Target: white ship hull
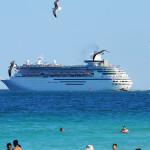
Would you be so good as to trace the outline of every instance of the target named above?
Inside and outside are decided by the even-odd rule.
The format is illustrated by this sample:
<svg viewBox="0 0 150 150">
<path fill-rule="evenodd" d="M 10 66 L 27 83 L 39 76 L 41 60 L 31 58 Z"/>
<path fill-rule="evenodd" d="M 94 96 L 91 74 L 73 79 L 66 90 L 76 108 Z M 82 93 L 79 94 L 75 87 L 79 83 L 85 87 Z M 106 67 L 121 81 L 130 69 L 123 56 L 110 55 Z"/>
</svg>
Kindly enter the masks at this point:
<svg viewBox="0 0 150 150">
<path fill-rule="evenodd" d="M 55 78 L 47 77 L 49 78 L 37 77 L 13 77 L 8 80 L 2 80 L 3 83 L 11 90 L 23 90 L 42 91 L 90 91 L 88 90 L 94 91 L 109 90 L 113 90 L 117 91 L 123 89 L 130 89 L 130 88 L 132 85 L 132 81 L 130 80 L 125 80 L 129 82 L 126 83 L 121 83 L 122 81 L 122 79 L 115 79 L 118 80 L 118 83 L 114 83 L 112 79 L 93 78 L 85 78 L 81 77 L 77 78 L 63 78 L 57 77 L 59 78 Z"/>
</svg>

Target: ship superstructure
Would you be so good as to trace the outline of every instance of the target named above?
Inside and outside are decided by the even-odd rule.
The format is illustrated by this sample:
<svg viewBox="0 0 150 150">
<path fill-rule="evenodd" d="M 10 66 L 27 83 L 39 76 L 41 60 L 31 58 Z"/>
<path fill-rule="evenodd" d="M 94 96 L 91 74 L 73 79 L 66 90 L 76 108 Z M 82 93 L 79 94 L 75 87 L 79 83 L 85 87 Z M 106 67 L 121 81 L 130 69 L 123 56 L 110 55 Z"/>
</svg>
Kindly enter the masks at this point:
<svg viewBox="0 0 150 150">
<path fill-rule="evenodd" d="M 118 66 L 109 65 L 107 60 L 106 59 L 102 60 L 101 57 L 104 52 L 105 51 L 100 51 L 102 52 L 96 52 L 93 54 L 92 59 L 87 60 L 83 61 L 87 64 L 85 65 L 65 65 L 57 64 L 55 60 L 53 64 L 47 63 L 42 63 L 42 57 L 38 58 L 38 60 L 36 64 L 30 64 L 29 60 L 28 59 L 26 63 L 21 66 L 16 66 L 16 72 L 13 76 L 6 80 L 2 80 L 3 83 L 11 90 L 25 90 L 48 91 L 86 91 L 113 90 L 127 90 L 131 87 L 133 83 L 129 76 Z"/>
</svg>

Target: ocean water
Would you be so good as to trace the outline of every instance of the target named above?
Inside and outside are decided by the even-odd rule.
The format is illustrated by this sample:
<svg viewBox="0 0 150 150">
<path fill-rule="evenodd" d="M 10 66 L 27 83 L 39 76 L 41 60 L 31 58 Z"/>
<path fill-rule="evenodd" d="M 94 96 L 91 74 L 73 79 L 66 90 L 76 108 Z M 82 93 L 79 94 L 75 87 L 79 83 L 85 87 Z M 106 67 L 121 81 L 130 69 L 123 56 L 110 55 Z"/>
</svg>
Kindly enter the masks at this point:
<svg viewBox="0 0 150 150">
<path fill-rule="evenodd" d="M 21 92 L 23 91 L 18 92 L 2 90 L 0 92 L 0 150 L 6 149 L 6 144 L 9 142 L 13 143 L 13 140 L 17 139 L 24 150 L 33 150 L 37 149 L 50 150 L 85 150 L 86 145 L 90 144 L 94 146 L 95 150 L 107 150 L 112 149 L 112 144 L 116 143 L 118 146 L 117 150 L 134 150 L 139 147 L 143 150 L 150 150 L 150 91 L 139 91 L 117 92 Z M 120 132 L 124 124 L 130 132 L 126 134 Z M 62 126 L 66 130 L 63 132 L 59 131 Z"/>
</svg>

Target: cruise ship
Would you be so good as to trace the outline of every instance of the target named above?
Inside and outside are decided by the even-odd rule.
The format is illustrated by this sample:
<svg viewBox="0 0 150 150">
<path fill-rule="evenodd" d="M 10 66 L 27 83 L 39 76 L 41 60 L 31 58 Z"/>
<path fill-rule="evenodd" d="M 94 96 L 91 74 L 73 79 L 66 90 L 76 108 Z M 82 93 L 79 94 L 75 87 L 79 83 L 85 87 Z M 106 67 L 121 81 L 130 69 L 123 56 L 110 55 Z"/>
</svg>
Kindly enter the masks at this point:
<svg viewBox="0 0 150 150">
<path fill-rule="evenodd" d="M 89 60 L 85 60 L 86 65 L 65 65 L 57 64 L 55 59 L 53 63 L 42 63 L 42 57 L 39 57 L 37 62 L 33 64 L 30 64 L 29 60 L 25 61 L 27 62 L 21 66 L 17 66 L 14 61 L 12 61 L 8 71 L 9 75 L 10 78 L 5 80 L 0 80 L 11 90 L 21 90 L 44 91 L 97 91 L 106 90 L 104 91 L 111 90 L 117 91 L 121 90 L 126 91 L 124 90 L 129 90 L 133 83 L 129 76 L 128 77 L 127 73 L 122 70 L 119 66 L 109 65 L 107 59 L 102 59 L 102 56 L 106 50 L 103 50 L 99 52 L 94 52 L 94 53 Z M 12 69 L 14 69 L 15 67 L 15 72 L 13 76 L 12 75 Z"/>
</svg>

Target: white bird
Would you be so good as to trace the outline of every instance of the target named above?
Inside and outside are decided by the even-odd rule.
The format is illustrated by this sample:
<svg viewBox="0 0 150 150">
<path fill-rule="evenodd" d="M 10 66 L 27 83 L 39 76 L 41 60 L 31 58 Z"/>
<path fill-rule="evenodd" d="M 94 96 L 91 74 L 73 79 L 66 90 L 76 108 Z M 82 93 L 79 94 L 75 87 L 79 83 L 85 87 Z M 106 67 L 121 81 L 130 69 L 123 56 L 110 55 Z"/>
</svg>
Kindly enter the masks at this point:
<svg viewBox="0 0 150 150">
<path fill-rule="evenodd" d="M 57 10 L 61 10 L 62 8 L 58 6 L 58 2 L 61 0 L 56 0 L 54 3 L 55 7 L 53 9 L 53 13 L 56 18 L 57 16 Z"/>
</svg>

